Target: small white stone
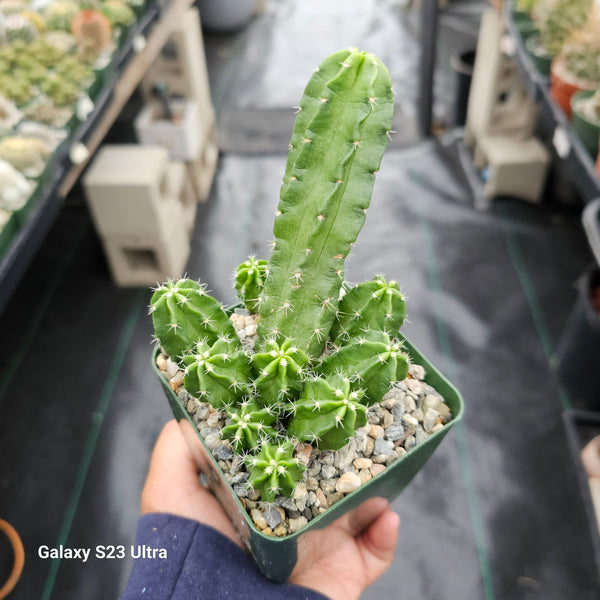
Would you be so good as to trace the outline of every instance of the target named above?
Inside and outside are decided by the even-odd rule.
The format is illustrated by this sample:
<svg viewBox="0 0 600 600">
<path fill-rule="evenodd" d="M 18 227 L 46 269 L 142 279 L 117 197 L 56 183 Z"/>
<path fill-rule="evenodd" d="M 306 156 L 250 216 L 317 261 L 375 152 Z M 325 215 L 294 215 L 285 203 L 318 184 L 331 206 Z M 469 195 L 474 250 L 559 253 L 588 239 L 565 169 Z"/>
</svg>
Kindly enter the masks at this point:
<svg viewBox="0 0 600 600">
<path fill-rule="evenodd" d="M 353 466 L 357 469 L 369 469 L 372 464 L 372 460 L 369 458 L 358 458 L 353 461 Z"/>
<path fill-rule="evenodd" d="M 355 472 L 350 471 L 345 473 L 341 476 L 337 482 L 335 487 L 336 491 L 344 493 L 348 493 L 353 491 L 359 488 L 361 484 L 360 478 Z"/>
<path fill-rule="evenodd" d="M 166 363 L 166 368 L 169 378 L 170 378 L 174 377 L 179 369 L 179 368 L 176 363 L 175 363 L 169 358 L 167 358 Z"/>
<path fill-rule="evenodd" d="M 246 335 L 251 337 L 251 336 L 255 335 L 257 331 L 257 326 L 256 324 L 253 320 L 251 323 L 246 325 L 245 330 Z"/>
<path fill-rule="evenodd" d="M 156 361 L 157 366 L 160 371 L 166 371 L 167 369 L 167 361 L 165 356 L 161 354 L 159 354 Z"/>
<path fill-rule="evenodd" d="M 407 425 L 412 427 L 416 427 L 419 423 L 417 419 L 411 415 L 407 414 L 403 414 L 402 421 Z"/>
<path fill-rule="evenodd" d="M 424 368 L 420 365 L 415 364 L 411 364 L 409 367 L 409 371 L 408 371 L 411 377 L 415 380 L 423 380 L 425 376 L 425 372 Z"/>
<path fill-rule="evenodd" d="M 302 516 L 294 519 L 289 519 L 288 524 L 290 533 L 294 533 L 298 531 L 308 523 L 306 517 Z"/>
<path fill-rule="evenodd" d="M 436 433 L 442 429 L 443 429 L 443 424 L 439 423 L 432 428 L 431 433 Z"/>
<path fill-rule="evenodd" d="M 425 413 L 423 420 L 423 427 L 426 432 L 430 433 L 435 425 L 439 415 L 437 411 L 432 408 L 428 408 Z"/>
<path fill-rule="evenodd" d="M 266 529 L 268 525 L 264 517 L 262 512 L 257 508 L 251 510 L 251 516 L 256 526 L 261 530 Z"/>
<path fill-rule="evenodd" d="M 428 394 L 425 398 L 423 402 L 423 410 L 426 411 L 431 408 L 432 409 L 437 409 L 440 403 L 440 399 L 434 395 L 432 394 Z"/>
<path fill-rule="evenodd" d="M 422 394 L 424 391 L 424 384 L 420 381 L 416 379 L 406 379 L 405 381 L 408 389 L 415 394 L 418 395 Z"/>
</svg>

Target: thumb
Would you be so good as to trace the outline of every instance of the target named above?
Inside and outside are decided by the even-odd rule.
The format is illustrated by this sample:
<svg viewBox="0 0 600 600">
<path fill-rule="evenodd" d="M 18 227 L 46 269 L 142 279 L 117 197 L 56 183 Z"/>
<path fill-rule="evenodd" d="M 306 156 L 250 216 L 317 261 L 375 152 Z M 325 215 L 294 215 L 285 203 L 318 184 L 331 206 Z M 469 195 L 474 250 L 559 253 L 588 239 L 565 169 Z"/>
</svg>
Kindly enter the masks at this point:
<svg viewBox="0 0 600 600">
<path fill-rule="evenodd" d="M 400 518 L 397 514 L 390 510 L 386 510 L 366 529 L 360 534 L 356 541 L 362 556 L 365 567 L 365 575 L 369 585 L 384 573 L 383 572 L 390 566 L 393 559 L 395 547 L 397 543 L 400 523 Z"/>
</svg>

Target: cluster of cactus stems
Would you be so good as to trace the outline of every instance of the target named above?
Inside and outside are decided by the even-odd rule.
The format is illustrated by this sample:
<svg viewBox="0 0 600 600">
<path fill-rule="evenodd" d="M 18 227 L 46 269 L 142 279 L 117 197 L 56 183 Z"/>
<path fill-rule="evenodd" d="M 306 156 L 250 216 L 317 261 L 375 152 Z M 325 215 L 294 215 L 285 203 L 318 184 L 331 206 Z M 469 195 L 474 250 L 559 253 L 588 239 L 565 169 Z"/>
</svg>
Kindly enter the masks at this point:
<svg viewBox="0 0 600 600">
<path fill-rule="evenodd" d="M 199 283 L 190 280 L 170 281 L 155 290 L 150 307 L 157 339 L 165 351 L 184 368 L 184 386 L 190 394 L 227 413 L 228 418 L 221 436 L 230 440 L 235 451 L 243 453 L 250 473 L 249 484 L 260 490 L 263 501 L 272 501 L 277 494 L 290 495 L 305 469 L 294 455 L 295 441 L 309 442 L 322 449 L 339 450 L 367 420 L 367 407 L 380 401 L 394 382 L 406 378 L 410 361 L 396 337 L 406 315 L 404 298 L 397 283 L 380 276 L 352 287 L 344 281 L 344 262 L 363 225 L 373 186 L 391 128 L 393 101 L 392 82 L 384 65 L 372 54 L 349 49 L 334 53 L 319 66 L 308 83 L 299 106 L 274 225 L 274 236 L 270 261 L 249 258 L 236 269 L 235 286 L 240 298 L 258 321 L 258 338 L 254 353 L 246 353 L 225 310 Z"/>
</svg>

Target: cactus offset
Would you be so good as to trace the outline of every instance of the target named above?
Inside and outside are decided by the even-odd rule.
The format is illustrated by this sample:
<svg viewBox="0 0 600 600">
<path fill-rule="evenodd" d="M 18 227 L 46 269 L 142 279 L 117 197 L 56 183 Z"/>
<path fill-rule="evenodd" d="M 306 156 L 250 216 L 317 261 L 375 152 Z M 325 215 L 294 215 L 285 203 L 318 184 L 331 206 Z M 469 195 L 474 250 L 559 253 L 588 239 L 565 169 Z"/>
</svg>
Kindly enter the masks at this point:
<svg viewBox="0 0 600 600">
<path fill-rule="evenodd" d="M 317 442 L 320 449 L 327 450 L 336 450 L 344 446 L 354 434 L 355 428 L 364 426 L 367 422 L 366 407 L 362 402 L 365 394 L 363 390 L 351 388 L 350 378 L 336 375 L 330 377 L 322 378 L 318 377 L 307 382 L 300 398 L 295 404 L 295 414 L 288 426 L 288 433 L 303 441 Z"/>
<path fill-rule="evenodd" d="M 348 291 L 340 301 L 337 316 L 331 331 L 331 340 L 342 343 L 369 330 L 377 330 L 384 331 L 393 336 L 400 329 L 406 316 L 404 297 L 400 291 L 398 283 L 394 281 L 387 282 L 383 276 L 379 275 L 373 280 L 361 283 Z"/>
<path fill-rule="evenodd" d="M 271 426 L 278 420 L 278 413 L 270 408 L 260 408 L 255 399 L 246 399 L 236 407 L 226 407 L 226 411 L 231 423 L 226 425 L 221 431 L 222 437 L 230 440 L 236 452 L 246 449 L 251 450 L 258 447 L 261 442 L 273 440 L 277 437 L 277 431 Z"/>
<path fill-rule="evenodd" d="M 405 379 L 408 373 L 409 360 L 407 355 L 403 352 L 399 343 L 391 340 L 387 333 L 380 331 L 374 330 L 364 333 L 361 337 L 356 338 L 325 358 L 316 369 L 318 374 L 327 375 L 342 373 L 355 382 L 357 386 L 365 391 L 364 402 L 370 405 L 380 401 L 390 388 L 393 382 Z"/>
<path fill-rule="evenodd" d="M 183 356 L 182 361 L 185 366 L 184 386 L 187 391 L 194 396 L 208 401 L 216 408 L 221 408 L 230 404 L 250 392 L 252 387 L 250 364 L 248 358 L 242 349 L 238 338 L 234 339 L 220 338 L 212 346 L 204 340 L 198 342 L 193 352 Z"/>
<path fill-rule="evenodd" d="M 258 454 L 246 457 L 246 464 L 250 471 L 249 484 L 260 491 L 262 501 L 272 502 L 277 494 L 291 496 L 297 482 L 302 479 L 305 468 L 294 455 L 294 446 L 290 441 L 281 445 L 274 446 L 268 443 L 263 443 Z"/>
<path fill-rule="evenodd" d="M 266 260 L 257 260 L 254 256 L 250 256 L 246 261 L 240 264 L 236 270 L 235 283 L 235 288 L 239 297 L 245 304 L 248 309 L 253 313 L 257 312 L 260 303 L 259 298 L 263 288 L 268 264 Z"/>
<path fill-rule="evenodd" d="M 168 354 L 174 359 L 180 358 L 184 352 L 191 350 L 199 340 L 205 340 L 210 344 L 216 342 L 219 337 L 224 336 L 233 339 L 237 337 L 234 327 L 218 301 L 206 293 L 204 286 L 192 280 L 180 280 L 176 282 L 169 281 L 156 289 L 151 299 L 150 312 L 152 316 L 155 332 L 155 336 Z"/>
<path fill-rule="evenodd" d="M 258 334 L 264 339 L 275 330 L 291 338 L 312 357 L 318 357 L 323 349 L 334 319 L 344 272 L 344 260 L 363 225 L 375 177 L 386 145 L 393 112 L 391 81 L 387 70 L 374 55 L 352 49 L 336 53 L 324 61 L 307 85 L 294 128 L 274 229 L 274 245 L 260 310 L 262 321 Z"/>
<path fill-rule="evenodd" d="M 273 337 L 266 341 L 263 351 L 252 355 L 252 365 L 256 373 L 255 384 L 262 403 L 268 405 L 278 404 L 284 401 L 295 393 L 301 390 L 303 380 L 306 374 L 306 366 L 308 362 L 308 358 L 304 352 L 294 345 L 293 341 L 288 338 L 278 338 Z"/>
</svg>

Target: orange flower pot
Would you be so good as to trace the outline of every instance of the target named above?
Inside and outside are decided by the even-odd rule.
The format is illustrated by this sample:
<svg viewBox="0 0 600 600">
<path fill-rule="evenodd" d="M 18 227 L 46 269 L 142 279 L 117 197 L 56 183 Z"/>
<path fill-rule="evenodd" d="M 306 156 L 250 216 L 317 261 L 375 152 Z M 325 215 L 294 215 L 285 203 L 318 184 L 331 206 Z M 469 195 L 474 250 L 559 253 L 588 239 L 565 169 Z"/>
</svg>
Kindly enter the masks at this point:
<svg viewBox="0 0 600 600">
<path fill-rule="evenodd" d="M 593 84 L 579 80 L 572 76 L 566 69 L 564 59 L 558 57 L 552 62 L 551 71 L 551 82 L 550 91 L 553 98 L 570 120 L 572 116 L 572 111 L 570 101 L 572 96 L 579 91 L 592 90 L 596 88 Z"/>
</svg>

